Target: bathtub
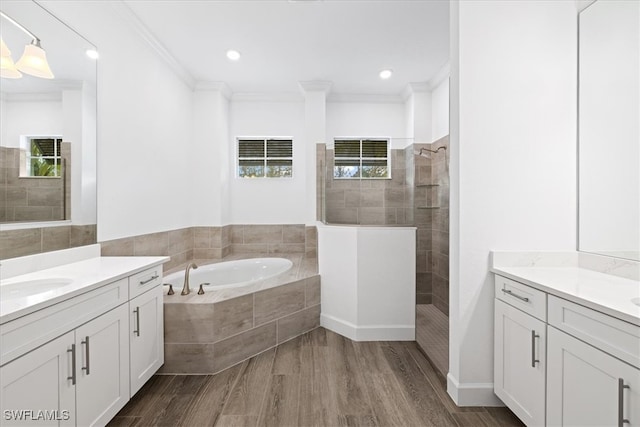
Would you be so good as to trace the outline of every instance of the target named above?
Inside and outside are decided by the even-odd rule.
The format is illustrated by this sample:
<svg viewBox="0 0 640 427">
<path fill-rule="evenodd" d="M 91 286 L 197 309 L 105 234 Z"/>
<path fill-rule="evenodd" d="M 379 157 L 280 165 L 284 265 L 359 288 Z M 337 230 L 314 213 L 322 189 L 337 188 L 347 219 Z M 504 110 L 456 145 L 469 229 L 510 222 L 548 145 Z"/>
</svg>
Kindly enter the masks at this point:
<svg viewBox="0 0 640 427">
<path fill-rule="evenodd" d="M 159 372 L 165 374 L 201 374 L 212 375 L 320 326 L 321 280 L 317 270 L 304 269 L 305 253 L 286 254 L 287 258 L 261 258 L 237 259 L 204 265 L 190 271 L 191 294 L 184 296 L 180 295 L 184 280 L 184 270 L 164 276 L 163 283 L 172 284 L 175 294 L 169 295 L 166 286 L 163 299 L 164 343 L 165 363 Z M 212 283 L 205 287 L 203 296 L 197 293 L 200 283 Z M 231 255 L 238 258 L 243 254 Z"/>
<path fill-rule="evenodd" d="M 197 269 L 192 269 L 189 276 L 190 286 L 196 289 L 200 284 L 204 284 L 206 289 L 210 290 L 234 288 L 248 285 L 273 277 L 277 276 L 291 269 L 293 265 L 292 261 L 282 258 L 256 258 L 254 259 L 247 259 L 210 264 L 201 266 Z M 174 290 L 180 290 L 184 284 L 185 274 L 184 270 L 165 276 L 163 282 L 167 287 L 169 284 L 173 285 Z"/>
</svg>

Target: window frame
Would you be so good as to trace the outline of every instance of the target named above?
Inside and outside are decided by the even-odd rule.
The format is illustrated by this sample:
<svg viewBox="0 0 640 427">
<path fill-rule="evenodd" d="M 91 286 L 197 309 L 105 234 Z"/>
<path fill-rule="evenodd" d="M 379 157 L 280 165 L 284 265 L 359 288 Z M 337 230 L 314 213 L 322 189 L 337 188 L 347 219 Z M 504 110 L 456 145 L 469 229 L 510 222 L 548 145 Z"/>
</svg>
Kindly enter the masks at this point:
<svg viewBox="0 0 640 427">
<path fill-rule="evenodd" d="M 392 180 L 391 141 L 391 137 L 333 137 L 333 148 L 334 154 L 333 159 L 332 178 L 336 180 Z M 364 141 L 385 141 L 387 146 L 386 161 L 386 165 L 388 173 L 387 177 L 363 177 L 362 174 L 363 160 L 380 160 L 380 158 L 363 157 L 362 153 L 363 149 L 362 146 Z M 338 157 L 336 154 L 335 145 L 336 141 L 359 141 L 360 153 L 358 158 L 359 162 L 359 176 L 349 177 L 336 177 L 335 175 L 336 159 L 357 159 L 354 157 Z"/>
<path fill-rule="evenodd" d="M 251 179 L 290 179 L 294 178 L 294 138 L 291 136 L 237 136 L 235 146 L 235 178 L 240 180 Z M 245 140 L 254 141 L 262 140 L 264 143 L 264 157 L 240 157 L 240 142 Z M 291 172 L 290 176 L 267 176 L 267 162 L 269 159 L 276 160 L 291 160 Z M 264 173 L 263 176 L 249 177 L 240 175 L 240 159 L 245 160 L 262 160 Z M 268 157 L 268 141 L 291 141 L 291 157 Z"/>
<path fill-rule="evenodd" d="M 64 160 L 62 156 L 62 143 L 65 141 L 62 135 L 48 135 L 25 135 L 21 136 L 23 151 L 24 149 L 24 157 L 20 162 L 24 161 L 21 171 L 20 176 L 22 178 L 62 178 L 64 164 Z M 53 163 L 55 175 L 32 175 L 32 159 L 54 159 Z M 33 140 L 53 140 L 54 154 L 53 156 L 33 156 Z M 58 166 L 61 171 L 60 175 L 58 173 Z"/>
</svg>

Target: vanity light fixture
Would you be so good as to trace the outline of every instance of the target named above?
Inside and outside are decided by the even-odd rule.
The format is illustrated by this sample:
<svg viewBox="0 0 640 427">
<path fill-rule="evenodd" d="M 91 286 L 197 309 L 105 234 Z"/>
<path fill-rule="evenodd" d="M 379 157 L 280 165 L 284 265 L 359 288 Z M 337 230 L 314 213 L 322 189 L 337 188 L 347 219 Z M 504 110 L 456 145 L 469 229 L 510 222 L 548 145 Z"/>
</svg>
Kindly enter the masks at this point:
<svg viewBox="0 0 640 427">
<path fill-rule="evenodd" d="M 88 49 L 87 51 L 86 49 L 86 54 L 89 58 L 94 59 L 94 60 L 99 58 L 99 53 L 94 49 Z"/>
<path fill-rule="evenodd" d="M 239 52 L 235 50 L 228 50 L 226 53 L 227 58 L 232 61 L 237 61 L 239 60 L 241 56 L 240 52 Z"/>
<path fill-rule="evenodd" d="M 22 73 L 18 71 L 12 58 L 11 53 L 4 41 L 4 40 L 0 38 L 0 51 L 1 55 L 0 62 L 0 76 L 3 78 L 17 79 L 22 77 Z"/>
<path fill-rule="evenodd" d="M 386 69 L 381 71 L 380 70 L 379 77 L 384 80 L 388 79 L 392 76 L 393 72 L 394 71 L 390 69 Z"/>
<path fill-rule="evenodd" d="M 53 79 L 54 77 L 46 58 L 46 54 L 40 44 L 40 39 L 12 18 L 7 15 L 3 12 L 0 12 L 0 16 L 13 24 L 32 38 L 31 43 L 26 45 L 22 56 L 12 68 L 13 60 L 11 56 L 11 52 L 3 41 L 1 46 L 2 50 L 1 54 L 2 58 L 1 77 L 12 78 L 20 78 L 23 73 L 42 78 Z"/>
</svg>

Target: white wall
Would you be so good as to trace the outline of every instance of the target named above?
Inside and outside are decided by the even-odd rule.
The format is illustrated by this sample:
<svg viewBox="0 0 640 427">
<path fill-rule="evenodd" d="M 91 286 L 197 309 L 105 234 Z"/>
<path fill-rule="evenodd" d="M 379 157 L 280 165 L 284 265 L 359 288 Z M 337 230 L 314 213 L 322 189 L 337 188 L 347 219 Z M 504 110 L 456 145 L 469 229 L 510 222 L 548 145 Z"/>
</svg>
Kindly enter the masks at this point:
<svg viewBox="0 0 640 427">
<path fill-rule="evenodd" d="M 490 250 L 575 250 L 576 234 L 576 36 L 576 10 L 574 2 L 542 2 L 536 1 L 500 2 L 478 1 L 452 2 L 451 17 L 451 219 L 450 296 L 450 368 L 448 389 L 455 401 L 463 405 L 496 404 L 493 392 L 493 293 L 492 277 L 488 270 Z"/>
<path fill-rule="evenodd" d="M 190 226 L 190 213 L 193 208 L 189 173 L 192 157 L 198 154 L 192 152 L 193 115 L 192 92 L 142 40 L 122 19 L 109 2 L 70 2 L 44 1 L 43 5 L 82 34 L 99 48 L 100 55 L 98 70 L 98 241 Z"/>
<path fill-rule="evenodd" d="M 306 217 L 305 167 L 306 159 L 305 128 L 305 105 L 302 99 L 298 101 L 270 101 L 232 100 L 230 107 L 230 125 L 228 163 L 233 165 L 230 169 L 229 201 L 230 207 L 230 222 L 238 224 L 305 223 Z M 293 178 L 241 179 L 236 177 L 237 152 L 236 137 L 256 136 L 293 137 Z"/>
<path fill-rule="evenodd" d="M 20 136 L 32 136 L 63 135 L 63 107 L 61 94 L 53 94 L 56 99 L 51 99 L 50 95 L 45 93 L 46 98 L 31 101 L 18 99 L 14 100 L 3 99 L 2 110 L 2 118 L 3 122 L 2 129 L 2 139 L 0 145 L 7 147 L 20 148 Z M 17 98 L 14 94 L 13 99 Z"/>
<path fill-rule="evenodd" d="M 327 130 L 326 134 L 327 142 L 332 144 L 335 137 L 392 137 L 392 148 L 402 149 L 407 145 L 406 134 L 405 106 L 403 103 L 383 102 L 331 102 L 327 102 L 326 120 Z"/>
<path fill-rule="evenodd" d="M 432 113 L 431 120 L 432 136 L 430 141 L 435 141 L 445 136 L 449 135 L 449 78 L 447 77 L 431 91 L 431 101 L 432 105 L 431 112 Z"/>
</svg>

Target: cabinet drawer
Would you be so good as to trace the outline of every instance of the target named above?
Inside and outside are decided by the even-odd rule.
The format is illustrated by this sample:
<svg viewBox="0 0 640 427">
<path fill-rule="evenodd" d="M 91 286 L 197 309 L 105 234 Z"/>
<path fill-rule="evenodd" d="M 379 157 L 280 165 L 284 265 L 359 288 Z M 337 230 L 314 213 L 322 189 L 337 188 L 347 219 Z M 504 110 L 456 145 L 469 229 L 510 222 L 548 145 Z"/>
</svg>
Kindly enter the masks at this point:
<svg viewBox="0 0 640 427">
<path fill-rule="evenodd" d="M 69 331 L 126 302 L 128 298 L 127 279 L 125 278 L 77 296 L 65 301 L 35 312 L 4 324 L 0 325 L 0 341 L 1 345 L 0 366 Z"/>
<path fill-rule="evenodd" d="M 162 277 L 162 265 L 159 265 L 152 268 L 148 269 L 129 277 L 129 298 L 131 299 L 139 295 L 156 286 L 161 285 Z"/>
<path fill-rule="evenodd" d="M 546 322 L 546 294 L 543 292 L 526 285 L 520 283 L 504 277 L 497 275 L 495 277 L 495 296 L 499 299 L 537 318 Z"/>
<path fill-rule="evenodd" d="M 549 324 L 594 346 L 636 367 L 640 367 L 640 327 L 563 299 L 549 295 Z"/>
</svg>

